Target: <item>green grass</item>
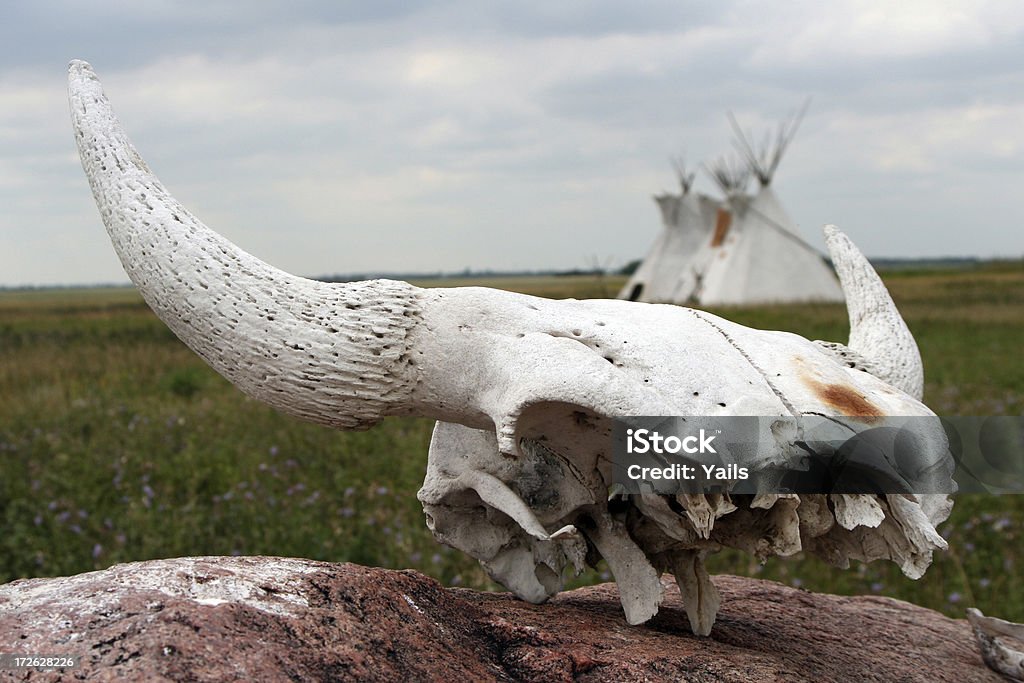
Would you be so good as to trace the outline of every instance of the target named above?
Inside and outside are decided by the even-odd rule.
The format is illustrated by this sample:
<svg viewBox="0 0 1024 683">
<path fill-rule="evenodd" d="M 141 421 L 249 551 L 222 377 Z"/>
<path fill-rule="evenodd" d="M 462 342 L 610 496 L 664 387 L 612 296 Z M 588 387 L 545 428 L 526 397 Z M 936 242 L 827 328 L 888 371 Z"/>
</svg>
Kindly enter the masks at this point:
<svg viewBox="0 0 1024 683">
<path fill-rule="evenodd" d="M 422 480 L 432 423 L 421 419 L 391 419 L 369 432 L 345 433 L 300 423 L 243 396 L 208 368 L 165 329 L 131 289 L 0 292 L 0 582 L 19 577 L 69 574 L 147 558 L 205 554 L 286 555 L 422 570 L 448 584 L 493 588 L 474 561 L 435 542 L 427 531 L 415 493 Z M 921 346 L 927 374 L 926 401 L 937 412 L 949 414 L 1021 414 L 1024 410 L 1024 363 L 1019 359 L 1024 330 L 1024 270 L 1016 263 L 951 272 L 894 272 L 885 277 Z M 960 616 L 966 606 L 1024 622 L 1022 527 L 1024 496 L 958 496 L 952 519 L 941 528 L 951 544 L 921 581 L 906 580 L 890 562 L 836 569 L 808 557 L 773 559 L 763 566 L 738 553 L 724 552 L 710 560 L 712 570 L 771 578 L 821 591 L 888 594 Z M 813 338 L 845 340 L 848 329 L 843 306 L 808 305 L 726 309 L 714 312 L 755 327 L 787 330 Z M 558 298 L 614 295 L 622 279 L 532 277 L 473 282 Z M 608 578 L 600 569 L 576 580 L 574 585 Z M 471 283 L 431 281 L 429 285 L 462 285 Z"/>
</svg>

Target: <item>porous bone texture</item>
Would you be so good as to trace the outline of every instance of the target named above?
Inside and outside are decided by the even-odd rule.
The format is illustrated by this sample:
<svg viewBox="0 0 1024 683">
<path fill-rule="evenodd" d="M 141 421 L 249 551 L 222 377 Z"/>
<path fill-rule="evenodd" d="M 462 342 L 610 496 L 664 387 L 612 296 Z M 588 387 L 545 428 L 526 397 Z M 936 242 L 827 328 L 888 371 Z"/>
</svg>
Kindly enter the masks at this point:
<svg viewBox="0 0 1024 683">
<path fill-rule="evenodd" d="M 1024 683 L 1024 624 L 1019 624 L 992 617 L 988 617 L 976 609 L 972 608 L 967 611 L 968 620 L 972 626 L 983 658 L 989 667 L 1003 675 L 1009 680 Z"/>
<path fill-rule="evenodd" d="M 385 412 L 407 404 L 415 377 L 408 334 L 419 318 L 418 290 L 405 283 L 382 280 L 339 286 L 296 277 L 265 264 L 207 228 L 171 196 L 134 149 L 112 111 L 99 82 L 89 66 L 78 61 L 71 66 L 70 106 L 78 149 L 103 221 L 128 275 L 157 315 L 205 361 L 246 393 L 302 419 L 341 428 L 362 428 L 376 423 Z"/>
<path fill-rule="evenodd" d="M 919 399 L 923 396 L 923 368 L 918 347 L 883 283 L 861 253 L 848 237 L 833 226 L 825 226 L 826 241 L 846 296 L 851 332 L 847 346 L 873 360 L 872 371 L 884 377 L 894 386 Z"/>
</svg>

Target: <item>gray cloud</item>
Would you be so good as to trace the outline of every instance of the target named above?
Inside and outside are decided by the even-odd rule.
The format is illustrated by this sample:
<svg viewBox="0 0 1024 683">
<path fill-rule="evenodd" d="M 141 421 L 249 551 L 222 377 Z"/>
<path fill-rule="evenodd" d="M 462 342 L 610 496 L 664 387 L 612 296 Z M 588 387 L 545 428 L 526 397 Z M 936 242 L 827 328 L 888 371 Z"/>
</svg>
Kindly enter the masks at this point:
<svg viewBox="0 0 1024 683">
<path fill-rule="evenodd" d="M 73 151 L 64 95 L 64 64 L 74 56 L 92 60 L 136 144 L 171 190 L 199 216 L 257 255 L 298 273 L 570 267 L 613 256 L 619 264 L 643 254 L 659 228 L 650 195 L 676 184 L 666 159 L 681 152 L 694 162 L 730 150 L 726 111 L 733 110 L 746 128 L 763 132 L 810 95 L 815 100 L 775 184 L 782 200 L 813 242 L 821 222 L 843 225 L 870 255 L 1021 255 L 1024 247 L 1016 229 L 1024 215 L 1011 200 L 1024 158 L 1023 11 L 1014 3 L 958 3 L 945 8 L 851 2 L 797 3 L 517 3 L 494 6 L 457 0 L 445 3 L 245 3 L 144 3 L 105 0 L 86 4 L 71 2 L 5 3 L 0 16 L 0 285 L 125 280 L 105 238 Z"/>
</svg>

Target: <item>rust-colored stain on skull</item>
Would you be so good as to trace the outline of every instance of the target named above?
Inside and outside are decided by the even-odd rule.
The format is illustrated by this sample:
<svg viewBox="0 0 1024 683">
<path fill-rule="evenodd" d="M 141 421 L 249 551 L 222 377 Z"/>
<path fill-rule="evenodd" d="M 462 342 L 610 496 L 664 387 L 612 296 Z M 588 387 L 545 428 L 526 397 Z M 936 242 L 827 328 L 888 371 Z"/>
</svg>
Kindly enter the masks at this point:
<svg viewBox="0 0 1024 683">
<path fill-rule="evenodd" d="M 840 384 L 825 384 L 809 378 L 803 378 L 821 400 L 840 411 L 843 415 L 861 418 L 862 422 L 872 423 L 883 417 L 883 413 L 862 395 L 851 387 Z"/>
</svg>

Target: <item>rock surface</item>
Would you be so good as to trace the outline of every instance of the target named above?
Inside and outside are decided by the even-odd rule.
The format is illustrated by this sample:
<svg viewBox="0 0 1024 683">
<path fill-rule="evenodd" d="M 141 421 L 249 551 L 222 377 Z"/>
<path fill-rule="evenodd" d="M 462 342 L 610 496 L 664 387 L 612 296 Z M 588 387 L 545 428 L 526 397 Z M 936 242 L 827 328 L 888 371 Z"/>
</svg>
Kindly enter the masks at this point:
<svg viewBox="0 0 1024 683">
<path fill-rule="evenodd" d="M 666 582 L 667 597 L 659 614 L 645 626 L 626 625 L 613 583 L 560 594 L 546 605 L 531 605 L 508 595 L 447 588 L 418 573 L 294 559 L 209 557 L 160 560 L 114 566 L 106 570 L 65 578 L 20 580 L 0 587 L 0 653 L 81 655 L 80 667 L 62 672 L 0 670 L 3 680 L 231 680 L 644 681 L 1002 681 L 980 659 L 969 624 L 911 604 L 880 597 L 844 597 L 811 593 L 770 582 L 726 576 L 713 578 L 725 600 L 711 638 L 693 636 L 675 584 Z"/>
</svg>

